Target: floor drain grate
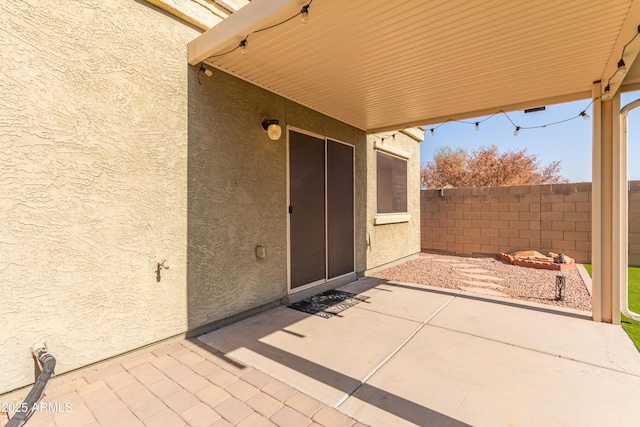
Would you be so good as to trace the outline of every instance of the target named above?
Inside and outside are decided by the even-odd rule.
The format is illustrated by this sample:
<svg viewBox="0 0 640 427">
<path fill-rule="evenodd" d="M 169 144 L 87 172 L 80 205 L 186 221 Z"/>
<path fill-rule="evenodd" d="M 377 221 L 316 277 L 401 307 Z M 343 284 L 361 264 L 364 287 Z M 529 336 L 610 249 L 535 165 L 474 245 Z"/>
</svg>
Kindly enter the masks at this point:
<svg viewBox="0 0 640 427">
<path fill-rule="evenodd" d="M 325 318 L 330 318 L 363 301 L 369 298 L 365 296 L 358 296 L 352 293 L 336 290 L 331 290 L 312 296 L 292 304 L 287 307 L 307 313 L 316 315 Z"/>
</svg>

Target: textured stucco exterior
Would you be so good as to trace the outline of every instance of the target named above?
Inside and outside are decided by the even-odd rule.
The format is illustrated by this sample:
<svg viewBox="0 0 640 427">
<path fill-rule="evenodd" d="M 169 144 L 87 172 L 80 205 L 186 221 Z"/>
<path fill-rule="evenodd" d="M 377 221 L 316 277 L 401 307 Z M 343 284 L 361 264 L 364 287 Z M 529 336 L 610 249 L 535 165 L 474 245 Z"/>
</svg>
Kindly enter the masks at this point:
<svg viewBox="0 0 640 427">
<path fill-rule="evenodd" d="M 4 329 L 0 337 L 0 394 L 34 383 L 34 363 L 29 350 L 35 342 L 45 342 L 58 361 L 56 372 L 60 374 L 280 300 L 287 295 L 286 137 L 271 142 L 260 126 L 263 117 L 276 118 L 287 125 L 345 142 L 355 146 L 355 265 L 358 273 L 419 251 L 418 142 L 399 136 L 393 143 L 410 154 L 409 171 L 409 200 L 411 222 L 375 227 L 375 159 L 372 139 L 357 129 L 215 70 L 210 79 L 187 65 L 186 46 L 200 31 L 147 3 L 130 0 L 53 2 L 8 0 L 0 7 L 0 20 L 4 36 L 0 41 L 0 166 L 0 276 L 4 298 L 1 318 Z M 256 259 L 255 245 L 266 247 L 266 260 Z M 165 260 L 167 267 L 157 282 L 156 266 Z"/>
<path fill-rule="evenodd" d="M 366 138 L 364 132 L 313 111 L 215 69 L 211 78 L 201 78 L 202 86 L 197 85 L 196 75 L 192 72 L 189 108 L 189 189 L 188 308 L 190 328 L 209 323 L 287 296 L 287 233 L 286 142 L 285 131 L 279 140 L 271 141 L 260 125 L 264 118 L 278 119 L 285 130 L 287 125 L 354 145 L 356 160 L 356 191 L 366 186 L 365 161 Z M 361 231 L 356 238 L 356 265 L 362 270 L 364 263 L 364 239 Z M 363 217 L 365 206 L 364 191 L 356 199 L 356 216 Z M 255 254 L 257 244 L 266 248 L 266 260 L 257 260 Z"/>
<path fill-rule="evenodd" d="M 369 135 L 367 139 L 367 180 L 369 184 L 367 188 L 367 203 L 366 236 L 367 245 L 366 270 L 369 271 L 394 262 L 398 260 L 413 256 L 420 252 L 420 189 L 419 184 L 420 162 L 420 146 L 418 141 L 402 133 L 395 133 L 393 138 L 387 137 L 382 141 L 384 136 L 376 135 Z M 375 152 L 377 148 L 392 154 L 399 153 L 401 157 L 407 158 L 407 204 L 409 219 L 405 222 L 381 224 L 376 222 L 377 215 L 376 159 Z"/>
<path fill-rule="evenodd" d="M 4 295 L 0 340 L 0 393 L 34 382 L 34 366 L 29 347 L 44 340 L 58 360 L 58 374 L 184 331 L 188 321 L 186 285 L 188 126 L 188 68 L 186 64 L 186 44 L 198 34 L 196 30 L 146 4 L 129 0 L 61 2 L 44 0 L 23 1 L 7 0 L 0 9 L 0 61 L 3 76 L 0 80 L 0 177 L 0 278 Z M 165 259 L 170 269 L 162 271 L 162 282 L 156 282 L 156 265 Z"/>
</svg>

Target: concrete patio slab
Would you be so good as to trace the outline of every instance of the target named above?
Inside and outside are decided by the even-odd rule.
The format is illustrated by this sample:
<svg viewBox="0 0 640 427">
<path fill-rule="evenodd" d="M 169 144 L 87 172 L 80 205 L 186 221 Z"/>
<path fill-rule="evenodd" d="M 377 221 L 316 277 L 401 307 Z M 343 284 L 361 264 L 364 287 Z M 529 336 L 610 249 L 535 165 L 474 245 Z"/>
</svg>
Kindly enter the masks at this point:
<svg viewBox="0 0 640 427">
<path fill-rule="evenodd" d="M 365 303 L 361 303 L 336 316 L 328 319 L 300 312 L 287 307 L 279 307 L 246 320 L 200 337 L 201 341 L 241 363 L 255 367 L 299 390 L 307 393 L 321 402 L 333 406 L 358 384 L 370 371 L 387 357 L 391 349 L 400 345 L 420 324 L 415 321 L 399 317 L 386 315 L 360 308 Z M 380 300 L 376 296 L 383 292 L 373 294 L 371 299 Z"/>
<path fill-rule="evenodd" d="M 344 291 L 356 293 L 369 299 L 352 307 L 338 316 L 328 319 L 306 314 L 286 307 L 280 307 L 226 328 L 201 336 L 200 340 L 228 356 L 267 372 L 299 390 L 311 395 L 327 405 L 335 405 L 352 390 L 397 347 L 440 309 L 455 297 L 459 292 L 446 290 L 426 294 L 415 290 L 424 288 L 413 284 L 397 283 L 392 286 L 379 279 L 365 278 L 340 288 Z"/>
<path fill-rule="evenodd" d="M 339 289 L 369 297 L 366 302 L 349 308 L 337 317 L 326 319 L 281 307 L 203 336 L 201 340 L 242 364 L 254 367 L 363 423 L 375 426 L 400 425 L 509 425 L 528 426 L 551 425 L 631 425 L 640 418 L 640 410 L 622 396 L 640 396 L 640 354 L 620 327 L 592 322 L 585 312 L 412 284 L 365 278 Z"/>
<path fill-rule="evenodd" d="M 48 389 L 42 402 L 73 405 L 72 412 L 56 413 L 36 412 L 28 426 L 115 425 L 189 425 L 252 425 L 395 426 L 412 425 L 457 426 L 563 426 L 636 425 L 640 415 L 640 407 L 634 403 L 640 395 L 640 354 L 620 327 L 589 321 L 589 313 L 420 285 L 365 278 L 340 288 L 369 298 L 328 319 L 280 306 L 195 339 L 158 346 Z"/>
<path fill-rule="evenodd" d="M 614 370 L 640 375 L 640 355 L 623 329 L 618 326 L 590 321 L 590 313 L 571 309 L 559 309 L 555 307 L 506 299 L 468 294 L 463 294 L 452 302 L 431 321 L 430 325 L 446 328 L 498 342 L 507 343 L 540 352 Z"/>
<path fill-rule="evenodd" d="M 578 426 L 628 425 L 640 419 L 640 406 L 631 404 L 630 396 L 640 396 L 640 377 L 634 376 L 533 351 L 442 328 L 426 325 L 384 368 L 379 371 L 341 407 L 344 412 L 367 424 L 383 426 L 419 425 L 450 426 L 470 425 L 477 426 L 551 426 L 557 425 Z"/>
<path fill-rule="evenodd" d="M 372 311 L 417 322 L 423 322 L 431 317 L 444 305 L 460 293 L 457 289 L 441 289 L 428 294 L 423 293 L 424 286 L 403 282 L 391 282 L 374 278 L 364 277 L 357 281 L 343 286 L 340 290 L 356 293 L 369 297 L 366 304 L 360 304 L 355 307 L 359 309 Z"/>
</svg>

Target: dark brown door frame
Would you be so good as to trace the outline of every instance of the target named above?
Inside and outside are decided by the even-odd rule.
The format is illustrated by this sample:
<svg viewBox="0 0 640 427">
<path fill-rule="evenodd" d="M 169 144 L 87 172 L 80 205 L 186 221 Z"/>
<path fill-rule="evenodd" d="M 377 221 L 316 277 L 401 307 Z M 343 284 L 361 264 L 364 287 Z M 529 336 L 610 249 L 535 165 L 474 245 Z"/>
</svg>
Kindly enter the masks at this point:
<svg viewBox="0 0 640 427">
<path fill-rule="evenodd" d="M 286 170 L 287 200 L 287 284 L 289 293 L 300 291 L 355 272 L 355 149 L 353 145 L 300 129 L 287 126 Z M 297 210 L 295 204 L 301 201 L 295 190 L 300 191 L 301 180 L 304 175 L 314 175 L 314 171 L 305 171 L 305 166 L 301 164 L 291 165 L 292 149 L 294 157 L 301 153 L 304 160 L 305 151 L 314 151 L 314 147 L 307 147 L 300 152 L 299 142 L 306 140 L 311 144 L 322 141 L 324 148 L 322 159 L 324 166 L 324 201 L 323 224 L 324 242 L 318 245 L 319 237 L 315 235 L 318 230 L 304 230 L 299 221 L 301 217 L 295 218 L 296 214 L 301 215 L 314 211 L 302 205 Z M 351 175 L 345 184 L 349 187 L 346 195 L 344 187 L 339 188 L 335 186 L 339 182 L 333 177 L 329 178 L 327 171 L 337 173 L 338 164 L 334 165 L 334 170 L 328 165 L 329 155 L 340 158 L 340 150 L 343 155 L 347 153 L 341 150 L 342 145 L 350 148 L 351 162 Z M 315 280 L 319 273 L 306 275 L 295 271 L 294 264 L 303 260 L 306 254 L 298 254 L 298 250 L 307 250 L 310 255 L 318 251 L 319 246 L 324 249 L 324 256 L 322 260 L 324 264 L 324 276 Z M 329 242 L 335 247 L 344 241 L 344 235 L 340 233 L 350 233 L 348 261 L 340 263 L 332 262 L 330 267 L 331 255 L 336 255 L 335 250 L 330 251 Z M 308 234 L 315 237 L 317 243 L 300 241 L 296 233 Z M 312 260 L 306 265 L 302 265 L 302 271 L 319 269 Z M 351 212 L 351 224 L 344 224 L 344 209 Z M 335 190 L 329 197 L 328 181 L 333 181 Z M 345 208 L 342 203 L 350 190 L 351 196 L 350 201 Z M 309 203 L 317 209 L 320 205 L 318 199 Z M 299 137 L 300 141 L 291 142 L 292 132 L 295 139 Z M 318 187 L 318 183 L 311 182 L 310 188 Z M 342 158 L 336 163 L 344 163 L 346 159 Z M 308 220 L 314 223 L 318 222 L 317 218 Z M 351 266 L 348 272 L 344 273 L 347 268 L 350 262 Z M 329 220 L 334 224 L 331 230 Z M 331 146 L 332 142 L 339 145 Z M 292 173 L 297 175 L 292 179 Z M 312 193 L 310 198 L 315 199 Z M 320 255 L 315 254 L 316 259 Z M 310 215 L 315 216 L 315 212 Z M 315 279 L 306 283 L 310 279 Z"/>
</svg>

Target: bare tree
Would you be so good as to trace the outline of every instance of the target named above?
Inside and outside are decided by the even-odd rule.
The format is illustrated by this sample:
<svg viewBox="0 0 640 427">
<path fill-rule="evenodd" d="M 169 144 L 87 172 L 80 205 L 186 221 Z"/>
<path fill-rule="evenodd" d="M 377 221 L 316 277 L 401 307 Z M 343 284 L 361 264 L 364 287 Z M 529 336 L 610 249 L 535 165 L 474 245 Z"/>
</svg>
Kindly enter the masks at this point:
<svg viewBox="0 0 640 427">
<path fill-rule="evenodd" d="M 449 147 L 440 148 L 434 156 L 433 160 L 424 164 L 421 170 L 421 188 L 470 187 L 545 184 L 568 182 L 568 180 L 560 175 L 561 161 L 554 161 L 542 166 L 536 155 L 527 153 L 527 148 L 500 153 L 495 145 L 479 147 L 470 153 L 462 148 L 453 149 Z"/>
</svg>

